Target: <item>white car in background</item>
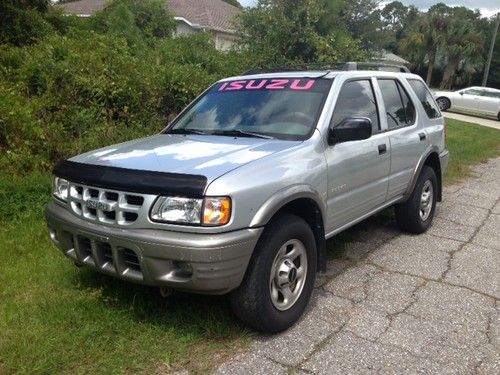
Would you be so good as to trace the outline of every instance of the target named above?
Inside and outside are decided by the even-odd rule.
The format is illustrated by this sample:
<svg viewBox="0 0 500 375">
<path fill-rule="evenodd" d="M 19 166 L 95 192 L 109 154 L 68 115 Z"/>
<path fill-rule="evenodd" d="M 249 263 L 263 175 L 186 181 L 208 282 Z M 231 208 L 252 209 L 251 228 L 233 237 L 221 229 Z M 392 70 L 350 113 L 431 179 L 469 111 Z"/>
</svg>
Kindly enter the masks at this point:
<svg viewBox="0 0 500 375">
<path fill-rule="evenodd" d="M 471 87 L 455 91 L 435 91 L 434 94 L 436 101 L 441 111 L 449 110 L 459 112 L 463 112 L 497 117 L 500 121 L 500 90 L 484 87 Z"/>
</svg>

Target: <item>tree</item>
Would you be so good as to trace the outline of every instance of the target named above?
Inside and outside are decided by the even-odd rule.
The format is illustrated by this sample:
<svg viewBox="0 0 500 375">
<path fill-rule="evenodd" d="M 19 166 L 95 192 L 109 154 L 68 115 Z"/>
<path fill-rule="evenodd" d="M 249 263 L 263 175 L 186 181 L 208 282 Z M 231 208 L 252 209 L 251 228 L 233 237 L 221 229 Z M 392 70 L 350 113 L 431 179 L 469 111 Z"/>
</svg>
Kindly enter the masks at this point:
<svg viewBox="0 0 500 375">
<path fill-rule="evenodd" d="M 420 13 L 414 5 L 406 6 L 399 1 L 393 1 L 393 2 L 386 4 L 382 9 L 377 11 L 380 18 L 380 22 L 379 31 L 377 32 L 378 38 L 375 42 L 377 47 L 390 50 L 395 53 L 399 52 L 399 47 L 398 43 L 403 36 L 404 31 L 410 29 L 419 17 Z"/>
<path fill-rule="evenodd" d="M 375 41 L 377 37 L 377 33 L 380 28 L 379 5 L 381 1 L 379 0 L 350 0 L 345 2 L 345 7 L 341 11 L 343 23 L 346 26 L 349 33 L 353 38 L 361 41 L 364 48 L 367 49 L 373 49 L 377 47 Z"/>
<path fill-rule="evenodd" d="M 171 13 L 167 10 L 164 0 L 114 0 L 101 12 L 95 15 L 94 20 L 95 26 L 98 30 L 105 31 L 109 30 L 110 26 L 110 16 L 116 12 L 116 9 L 122 9 L 121 12 L 124 12 L 123 8 L 127 8 L 133 16 L 134 24 L 146 38 L 162 38 L 171 36 L 176 28 L 176 23 Z M 116 19 L 114 21 L 119 22 Z"/>
<path fill-rule="evenodd" d="M 472 19 L 468 17 L 463 10 L 459 8 L 455 8 L 447 28 L 443 36 L 442 47 L 447 61 L 440 86 L 441 88 L 450 89 L 453 85 L 455 76 L 461 64 L 463 68 L 467 64 L 469 68 L 475 65 L 481 66 L 484 62 L 480 55 L 484 51 L 485 41 L 483 37 L 477 30 Z"/>
<path fill-rule="evenodd" d="M 257 64 L 266 65 L 280 65 L 292 63 L 300 63 L 323 62 L 332 63 L 344 59 L 362 59 L 365 55 L 358 42 L 345 32 L 345 28 L 330 24 L 325 18 L 325 0 L 259 0 L 255 7 L 246 9 L 239 19 L 239 42 L 240 46 L 250 52 Z"/>
<path fill-rule="evenodd" d="M 43 15 L 49 8 L 49 0 L 0 0 L 0 13 L 1 17 L 0 30 L 0 44 L 3 43 L 13 44 L 18 46 L 32 43 L 41 37 L 47 34 L 51 29 L 50 25 L 44 20 Z"/>
<path fill-rule="evenodd" d="M 426 13 L 420 14 L 409 30 L 402 39 L 400 43 L 401 50 L 413 61 L 415 65 L 423 65 L 426 61 L 428 65 L 426 79 L 427 84 L 431 85 L 433 71 L 440 48 L 444 42 L 444 37 L 449 26 L 450 18 L 452 10 L 453 9 L 442 3 L 438 3 L 430 8 Z"/>
</svg>

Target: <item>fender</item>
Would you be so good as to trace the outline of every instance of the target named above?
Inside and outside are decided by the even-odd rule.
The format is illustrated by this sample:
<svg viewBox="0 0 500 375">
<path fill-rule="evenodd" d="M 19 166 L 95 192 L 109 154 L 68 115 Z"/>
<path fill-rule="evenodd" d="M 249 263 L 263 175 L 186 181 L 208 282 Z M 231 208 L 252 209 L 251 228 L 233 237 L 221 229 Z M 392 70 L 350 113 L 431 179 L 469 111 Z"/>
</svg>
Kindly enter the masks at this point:
<svg viewBox="0 0 500 375">
<path fill-rule="evenodd" d="M 321 200 L 319 191 L 318 192 L 310 186 L 305 184 L 294 185 L 289 186 L 275 193 L 263 203 L 254 216 L 248 227 L 260 227 L 266 225 L 273 216 L 277 212 L 288 203 L 297 199 L 306 198 L 311 199 L 316 202 L 316 203 L 320 209 L 323 222 L 325 222 L 326 216 L 326 206 L 325 202 Z"/>
<path fill-rule="evenodd" d="M 435 152 L 439 156 L 439 151 L 438 147 L 434 145 L 430 145 L 422 155 L 419 160 L 415 168 L 411 179 L 402 201 L 406 201 L 412 193 L 414 189 L 419 175 L 423 167 L 425 162 L 431 153 Z M 441 195 L 441 182 L 439 187 L 438 198 L 440 202 Z M 437 176 L 439 182 L 441 180 L 441 176 Z"/>
<path fill-rule="evenodd" d="M 288 203 L 298 199 L 310 199 L 315 202 L 319 210 L 315 210 L 314 214 L 321 217 L 316 216 L 316 223 L 320 222 L 318 219 L 321 219 L 321 225 L 319 224 L 312 228 L 316 239 L 317 253 L 317 264 L 319 272 L 326 272 L 327 255 L 326 252 L 326 241 L 324 225 L 326 217 L 326 204 L 320 197 L 319 193 L 309 185 L 302 184 L 298 185 L 293 185 L 279 191 L 272 195 L 257 211 L 250 224 L 250 228 L 263 226 L 268 223 L 275 214 Z"/>
</svg>

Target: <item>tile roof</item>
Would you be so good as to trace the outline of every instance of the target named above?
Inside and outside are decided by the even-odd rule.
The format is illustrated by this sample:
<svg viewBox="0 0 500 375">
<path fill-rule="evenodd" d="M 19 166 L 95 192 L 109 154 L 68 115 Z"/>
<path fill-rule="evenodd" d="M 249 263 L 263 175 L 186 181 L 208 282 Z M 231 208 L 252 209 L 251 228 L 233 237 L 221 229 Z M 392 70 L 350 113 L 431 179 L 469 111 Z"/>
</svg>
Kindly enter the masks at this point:
<svg viewBox="0 0 500 375">
<path fill-rule="evenodd" d="M 81 16 L 89 16 L 95 13 L 95 12 L 103 10 L 108 0 L 81 0 L 79 1 L 71 2 L 62 4 L 57 6 L 62 7 L 65 13 L 73 14 Z"/>
<path fill-rule="evenodd" d="M 167 7 L 175 17 L 182 18 L 189 22 L 192 26 L 204 29 L 213 30 L 231 33 L 235 32 L 234 20 L 235 16 L 241 13 L 241 9 L 225 2 L 221 0 L 165 0 Z M 66 3 L 60 5 L 64 10 L 67 13 L 85 16 L 91 15 L 103 9 L 109 0 L 80 0 L 74 2 Z"/>
</svg>

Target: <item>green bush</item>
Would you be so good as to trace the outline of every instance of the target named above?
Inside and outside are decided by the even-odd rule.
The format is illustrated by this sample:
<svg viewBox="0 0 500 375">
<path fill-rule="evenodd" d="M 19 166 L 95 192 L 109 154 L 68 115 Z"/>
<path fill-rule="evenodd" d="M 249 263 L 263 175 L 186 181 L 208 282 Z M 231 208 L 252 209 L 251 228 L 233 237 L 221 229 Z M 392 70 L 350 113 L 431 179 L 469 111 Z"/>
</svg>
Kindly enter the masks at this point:
<svg viewBox="0 0 500 375">
<path fill-rule="evenodd" d="M 133 138 L 155 133 L 164 127 L 170 114 L 177 113 L 209 85 L 224 76 L 242 72 L 245 59 L 236 53 L 227 54 L 217 51 L 206 35 L 196 35 L 188 37 L 159 39 L 140 51 L 122 35 L 100 34 L 90 30 L 83 32 L 74 30 L 66 35 L 52 34 L 33 45 L 24 47 L 0 46 L 0 168 L 17 172 L 49 169 L 58 160 L 92 149 Z"/>
</svg>

